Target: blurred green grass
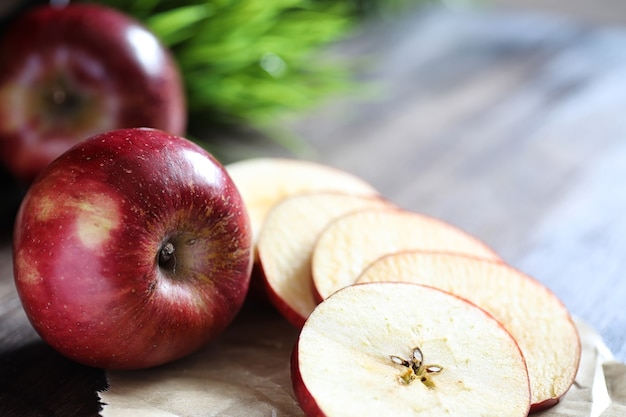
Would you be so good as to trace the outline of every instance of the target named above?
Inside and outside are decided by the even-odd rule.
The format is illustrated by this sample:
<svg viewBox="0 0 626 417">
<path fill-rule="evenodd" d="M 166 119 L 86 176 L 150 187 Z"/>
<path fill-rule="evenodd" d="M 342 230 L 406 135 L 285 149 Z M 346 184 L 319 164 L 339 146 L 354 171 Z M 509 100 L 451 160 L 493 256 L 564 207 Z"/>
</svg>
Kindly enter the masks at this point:
<svg viewBox="0 0 626 417">
<path fill-rule="evenodd" d="M 189 109 L 190 126 L 222 125 L 244 125 L 268 134 L 285 146 L 298 149 L 297 140 L 278 134 L 275 124 L 278 119 L 310 109 L 334 95 L 348 92 L 356 86 L 352 76 L 355 63 L 346 58 L 323 53 L 328 46 L 345 39 L 356 33 L 363 21 L 376 15 L 388 15 L 415 4 L 433 0 L 158 0 L 100 0 L 99 2 L 128 13 L 146 24 L 174 54 L 184 78 Z"/>
</svg>

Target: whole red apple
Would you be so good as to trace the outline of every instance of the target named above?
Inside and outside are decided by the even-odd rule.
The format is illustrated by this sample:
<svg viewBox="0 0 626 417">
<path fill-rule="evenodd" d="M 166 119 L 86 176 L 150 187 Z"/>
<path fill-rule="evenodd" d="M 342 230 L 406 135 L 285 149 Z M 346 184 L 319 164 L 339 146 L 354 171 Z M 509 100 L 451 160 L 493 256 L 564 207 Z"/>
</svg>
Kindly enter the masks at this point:
<svg viewBox="0 0 626 417">
<path fill-rule="evenodd" d="M 179 135 L 183 134 L 186 126 L 186 108 L 184 89 L 177 65 L 171 55 L 150 31 L 128 16 L 113 9 L 93 4 L 76 3 L 64 7 L 40 6 L 29 9 L 10 25 L 0 44 L 0 160 L 15 177 L 28 183 L 51 161 L 76 143 L 96 134 L 117 128 L 140 127 L 153 127 Z"/>
<path fill-rule="evenodd" d="M 45 341 L 65 356 L 94 367 L 122 369 L 150 367 L 179 358 L 200 348 L 223 331 L 242 307 L 249 284 L 252 265 L 251 234 L 248 215 L 238 191 L 221 164 L 203 149 L 188 140 L 154 129 L 121 129 L 97 135 L 73 147 L 48 166 L 31 186 L 20 207 L 14 231 L 14 271 L 16 287 L 26 313 L 33 326 Z"/>
</svg>

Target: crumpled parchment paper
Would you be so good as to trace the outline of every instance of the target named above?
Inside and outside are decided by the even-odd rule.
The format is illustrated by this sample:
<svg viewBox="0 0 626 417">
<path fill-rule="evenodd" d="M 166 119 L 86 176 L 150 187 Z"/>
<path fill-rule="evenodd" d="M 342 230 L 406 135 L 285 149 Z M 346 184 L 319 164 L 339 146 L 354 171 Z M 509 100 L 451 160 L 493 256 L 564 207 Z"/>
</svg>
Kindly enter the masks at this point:
<svg viewBox="0 0 626 417">
<path fill-rule="evenodd" d="M 264 311 L 244 311 L 221 337 L 205 349 L 181 360 L 160 367 L 139 371 L 107 371 L 109 389 L 99 394 L 103 404 L 102 417 L 185 417 L 240 416 L 299 417 L 304 416 L 294 397 L 291 385 L 289 360 L 298 332 L 277 314 Z M 599 335 L 589 325 L 577 320 L 582 342 L 582 355 L 579 371 L 574 384 L 558 405 L 533 415 L 539 417 L 626 417 L 626 364 L 615 361 Z"/>
</svg>

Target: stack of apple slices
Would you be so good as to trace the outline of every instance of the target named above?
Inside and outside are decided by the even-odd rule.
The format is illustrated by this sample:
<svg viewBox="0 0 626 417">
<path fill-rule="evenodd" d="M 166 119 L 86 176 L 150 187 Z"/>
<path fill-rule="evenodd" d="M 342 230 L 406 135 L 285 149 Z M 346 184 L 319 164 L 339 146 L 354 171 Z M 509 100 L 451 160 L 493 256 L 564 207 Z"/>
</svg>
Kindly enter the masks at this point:
<svg viewBox="0 0 626 417">
<path fill-rule="evenodd" d="M 500 417 L 526 417 L 530 406 L 528 377 L 524 358 L 513 338 L 498 322 L 485 312 L 467 301 L 435 288 L 407 283 L 371 283 L 345 287 L 320 304 L 310 316 L 300 334 L 292 356 L 292 376 L 294 391 L 301 407 L 307 416 L 346 417 L 392 416 L 397 417 L 481 416 Z"/>
<path fill-rule="evenodd" d="M 391 204 L 381 197 L 352 195 L 328 192 L 312 192 L 292 196 L 279 202 L 269 211 L 258 240 L 258 252 L 266 287 L 268 298 L 286 319 L 297 327 L 301 327 L 306 319 L 317 305 L 311 272 L 311 258 L 317 237 L 331 220 L 353 211 L 369 207 L 383 207 Z"/>
<path fill-rule="evenodd" d="M 307 415 L 343 416 L 348 415 L 524 415 L 556 404 L 573 383 L 580 361 L 580 338 L 568 310 L 546 286 L 504 263 L 495 251 L 477 238 L 444 221 L 397 207 L 363 181 L 330 167 L 323 183 L 288 172 L 306 172 L 310 162 L 264 159 L 264 172 L 278 172 L 283 164 L 290 164 L 274 189 L 252 188 L 253 180 L 239 190 L 245 201 L 251 201 L 251 217 L 256 217 L 258 262 L 269 300 L 286 319 L 302 331 L 294 353 L 292 374 L 296 396 Z M 326 190 L 323 184 L 339 184 L 347 177 L 351 186 Z M 481 413 L 457 408 L 456 404 L 481 408 Z M 240 179 L 246 175 L 235 175 L 235 185 Z"/>
<path fill-rule="evenodd" d="M 259 233 L 269 210 L 280 200 L 289 196 L 304 192 L 317 191 L 334 191 L 359 195 L 378 195 L 378 191 L 371 185 L 361 178 L 333 167 L 309 161 L 283 158 L 261 157 L 242 160 L 231 163 L 225 166 L 229 175 L 236 185 L 243 198 L 250 218 L 254 242 L 257 242 Z"/>
<path fill-rule="evenodd" d="M 407 251 L 387 255 L 372 263 L 357 279 L 356 283 L 397 281 L 429 285 L 459 296 L 481 307 L 501 323 L 516 340 L 526 360 L 531 385 L 532 412 L 554 405 L 569 388 L 575 377 L 580 356 L 580 345 L 577 330 L 565 306 L 544 286 L 527 275 L 502 262 L 497 262 L 449 253 L 429 253 L 418 251 Z"/>
<path fill-rule="evenodd" d="M 259 262 L 258 241 L 261 229 L 270 210 L 279 202 L 288 197 L 303 193 L 321 191 L 363 196 L 378 196 L 378 192 L 374 187 L 364 180 L 352 174 L 330 166 L 310 161 L 275 157 L 258 157 L 233 162 L 225 166 L 229 175 L 237 187 L 244 201 L 249 216 L 252 233 L 254 261 L 254 266 L 248 296 L 249 304 L 267 304 L 268 295 L 265 287 L 262 269 Z"/>
</svg>

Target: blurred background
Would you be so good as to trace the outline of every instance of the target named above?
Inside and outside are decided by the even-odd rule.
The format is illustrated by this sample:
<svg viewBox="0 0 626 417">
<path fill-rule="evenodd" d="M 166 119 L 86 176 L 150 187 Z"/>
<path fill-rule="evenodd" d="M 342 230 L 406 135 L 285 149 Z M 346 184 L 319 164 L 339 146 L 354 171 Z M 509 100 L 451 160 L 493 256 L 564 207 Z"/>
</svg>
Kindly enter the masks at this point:
<svg viewBox="0 0 626 417">
<path fill-rule="evenodd" d="M 626 2 L 619 0 L 509 0 L 492 0 L 491 4 L 496 7 L 512 10 L 523 11 L 531 11 L 559 15 L 586 22 L 599 24 L 620 25 L 626 24 Z"/>
<path fill-rule="evenodd" d="M 419 25 L 419 14 L 436 9 L 457 13 L 504 13 L 539 16 L 549 19 L 568 20 L 574 24 L 609 27 L 626 25 L 626 2 L 615 0 L 325 0 L 308 1 L 302 0 L 260 2 L 253 0 L 96 0 L 101 4 L 114 7 L 142 21 L 173 51 L 184 75 L 190 115 L 188 136 L 202 142 L 224 160 L 239 159 L 245 155 L 232 154 L 232 137 L 251 139 L 268 138 L 270 145 L 279 145 L 280 151 L 303 156 L 306 146 L 294 131 L 283 123 L 291 117 L 306 117 L 322 104 L 339 96 L 360 94 L 363 99 L 371 92 L 368 85 L 352 82 L 373 76 L 367 72 L 372 56 L 366 47 L 354 47 L 355 42 L 363 45 L 369 31 L 404 30 L 409 38 Z M 70 0 L 1 0 L 0 5 L 0 30 L 31 5 L 50 3 L 66 4 Z M 194 39 L 208 39 L 211 45 L 201 45 Z"/>
</svg>

